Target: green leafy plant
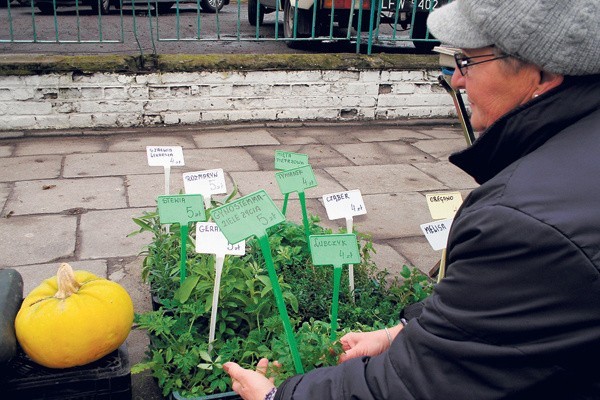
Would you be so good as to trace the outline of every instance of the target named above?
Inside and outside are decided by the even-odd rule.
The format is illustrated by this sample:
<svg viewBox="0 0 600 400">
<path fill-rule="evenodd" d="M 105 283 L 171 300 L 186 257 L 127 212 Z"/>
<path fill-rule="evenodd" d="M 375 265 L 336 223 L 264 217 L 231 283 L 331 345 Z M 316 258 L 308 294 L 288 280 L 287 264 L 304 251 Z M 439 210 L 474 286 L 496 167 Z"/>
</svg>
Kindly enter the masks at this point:
<svg viewBox="0 0 600 400">
<path fill-rule="evenodd" d="M 208 344 L 208 332 L 213 293 L 215 256 L 195 253 L 195 229 L 190 229 L 187 252 L 187 279 L 180 285 L 179 270 L 179 239 L 177 226 L 168 231 L 162 227 L 156 213 L 146 213 L 134 220 L 141 230 L 151 232 L 154 238 L 144 251 L 143 278 L 149 285 L 160 307 L 155 311 L 136 315 L 136 323 L 139 329 L 146 329 L 151 339 L 147 360 L 133 367 L 133 374 L 149 368 L 165 394 L 176 392 L 183 396 L 194 397 L 227 391 L 230 381 L 222 369 L 222 362 L 233 360 L 245 367 L 254 367 L 262 356 L 279 362 L 282 366 L 271 372 L 278 382 L 294 374 L 293 362 L 276 305 L 264 259 L 257 239 L 247 240 L 246 255 L 241 257 L 226 256 L 222 275 L 215 342 Z M 342 350 L 340 343 L 330 341 L 330 315 L 333 280 L 333 267 L 313 266 L 303 226 L 287 221 L 269 229 L 268 235 L 275 268 L 292 323 L 303 365 L 305 370 L 335 364 Z M 371 258 L 374 248 L 370 237 L 358 233 L 362 262 L 354 266 L 355 290 L 352 294 L 347 284 L 342 287 L 340 297 L 338 338 L 348 331 L 377 329 L 398 323 L 400 309 L 422 299 L 431 292 L 432 285 L 428 278 L 414 268 L 404 266 L 399 279 L 377 268 Z M 310 234 L 332 233 L 319 225 L 319 218 L 311 216 L 309 222 Z M 343 281 L 348 282 L 347 270 L 343 272 Z"/>
</svg>

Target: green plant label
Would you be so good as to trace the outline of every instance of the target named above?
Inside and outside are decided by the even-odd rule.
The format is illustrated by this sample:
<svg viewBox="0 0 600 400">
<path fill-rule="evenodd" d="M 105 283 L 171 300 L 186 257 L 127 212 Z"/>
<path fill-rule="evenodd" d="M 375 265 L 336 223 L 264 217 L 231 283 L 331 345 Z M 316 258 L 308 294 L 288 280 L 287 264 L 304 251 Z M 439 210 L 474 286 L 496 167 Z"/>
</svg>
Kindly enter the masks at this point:
<svg viewBox="0 0 600 400">
<path fill-rule="evenodd" d="M 161 224 L 167 224 L 178 223 L 182 225 L 186 225 L 190 222 L 206 221 L 206 217 L 202 195 L 198 194 L 185 194 L 181 195 L 168 195 L 158 196 L 158 211 Z"/>
<path fill-rule="evenodd" d="M 184 164 L 183 151 L 181 146 L 146 146 L 147 155 L 148 161 L 148 166 L 183 166 Z"/>
<path fill-rule="evenodd" d="M 254 235 L 261 236 L 266 234 L 266 229 L 282 222 L 286 219 L 281 213 L 268 194 L 263 189 L 216 208 L 211 211 L 212 218 L 230 243 L 236 243 L 246 239 Z"/>
<path fill-rule="evenodd" d="M 191 172 L 183 173 L 184 188 L 186 193 L 191 194 L 202 194 L 207 197 L 213 194 L 221 194 L 226 193 L 226 183 L 223 169 L 220 168 L 216 169 Z"/>
<path fill-rule="evenodd" d="M 278 172 L 275 175 L 279 187 L 282 194 L 288 194 L 294 192 L 304 192 L 305 189 L 317 186 L 317 182 L 313 171 L 311 165 L 306 165 L 300 167 Z"/>
<path fill-rule="evenodd" d="M 286 170 L 296 168 L 301 166 L 308 165 L 308 155 L 299 153 L 280 151 L 282 150 L 275 150 L 275 169 L 280 170 Z"/>
<path fill-rule="evenodd" d="M 322 196 L 323 202 L 329 219 L 332 220 L 344 218 L 348 218 L 354 216 L 366 214 L 366 209 L 360 190 L 354 190 L 327 194 Z"/>
<path fill-rule="evenodd" d="M 340 267 L 345 264 L 356 264 L 360 263 L 360 256 L 356 234 L 331 234 L 327 235 L 310 235 L 309 241 L 312 257 L 313 265 L 332 265 L 335 267 Z"/>
<path fill-rule="evenodd" d="M 431 215 L 433 219 L 440 219 L 453 218 L 456 212 L 461 205 L 463 200 L 460 192 L 446 192 L 442 193 L 436 193 L 426 194 L 427 202 Z"/>
</svg>

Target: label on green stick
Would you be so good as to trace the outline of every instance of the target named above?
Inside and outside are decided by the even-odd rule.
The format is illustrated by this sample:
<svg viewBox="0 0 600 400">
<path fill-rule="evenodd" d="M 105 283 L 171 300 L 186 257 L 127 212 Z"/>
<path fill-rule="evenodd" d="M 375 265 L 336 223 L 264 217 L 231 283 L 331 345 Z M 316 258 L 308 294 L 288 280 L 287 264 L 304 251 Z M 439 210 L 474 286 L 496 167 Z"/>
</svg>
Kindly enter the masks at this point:
<svg viewBox="0 0 600 400">
<path fill-rule="evenodd" d="M 345 264 L 357 264 L 361 262 L 357 239 L 355 234 L 330 234 L 328 235 L 311 235 L 309 239 L 313 264 L 316 265 L 332 265 L 335 267 L 340 267 Z"/>
<path fill-rule="evenodd" d="M 170 224 L 174 223 L 185 224 L 192 222 L 205 221 L 206 217 L 202 195 L 198 194 L 184 194 L 180 195 L 168 195 L 158 196 L 157 202 L 159 215 L 161 224 Z"/>
<path fill-rule="evenodd" d="M 275 173 L 276 180 L 282 194 L 286 194 L 294 192 L 304 192 L 305 189 L 317 186 L 317 182 L 312 167 L 309 165 L 299 167 Z"/>
<path fill-rule="evenodd" d="M 246 239 L 253 235 L 260 236 L 265 234 L 267 228 L 283 222 L 285 218 L 269 196 L 264 190 L 260 190 L 239 199 L 216 208 L 211 211 L 212 218 L 230 243 L 236 243 Z"/>
<path fill-rule="evenodd" d="M 296 168 L 304 165 L 308 165 L 308 155 L 299 153 L 280 151 L 282 150 L 275 150 L 275 161 L 274 165 L 275 169 L 280 170 L 286 170 Z"/>
</svg>

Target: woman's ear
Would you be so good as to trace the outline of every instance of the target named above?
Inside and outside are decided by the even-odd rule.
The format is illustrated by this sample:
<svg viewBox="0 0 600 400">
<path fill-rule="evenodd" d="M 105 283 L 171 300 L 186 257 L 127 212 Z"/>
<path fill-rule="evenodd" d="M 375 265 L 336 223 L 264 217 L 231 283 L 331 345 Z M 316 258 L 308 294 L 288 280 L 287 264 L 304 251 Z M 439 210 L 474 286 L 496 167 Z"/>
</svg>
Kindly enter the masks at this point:
<svg viewBox="0 0 600 400">
<path fill-rule="evenodd" d="M 540 70 L 539 75 L 540 75 L 538 84 L 536 89 L 534 93 L 534 98 L 562 84 L 564 77 L 563 75 L 553 73 L 542 70 Z"/>
</svg>

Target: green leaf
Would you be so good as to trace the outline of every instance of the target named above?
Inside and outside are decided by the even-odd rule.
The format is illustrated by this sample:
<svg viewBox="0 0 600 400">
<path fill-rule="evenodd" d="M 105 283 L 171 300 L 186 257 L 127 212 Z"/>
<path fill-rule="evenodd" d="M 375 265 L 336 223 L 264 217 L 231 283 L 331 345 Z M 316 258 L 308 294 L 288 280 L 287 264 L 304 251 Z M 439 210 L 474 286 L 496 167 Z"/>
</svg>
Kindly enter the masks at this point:
<svg viewBox="0 0 600 400">
<path fill-rule="evenodd" d="M 204 360 L 205 361 L 212 363 L 212 359 L 210 355 L 207 351 L 200 351 L 199 354 L 200 358 Z"/>
<path fill-rule="evenodd" d="M 179 301 L 179 302 L 184 303 L 188 300 L 193 290 L 198 283 L 200 277 L 196 275 L 197 276 L 188 276 L 181 285 L 179 289 L 177 289 L 173 297 Z"/>
</svg>

